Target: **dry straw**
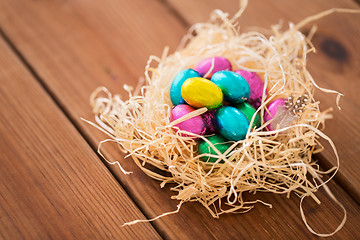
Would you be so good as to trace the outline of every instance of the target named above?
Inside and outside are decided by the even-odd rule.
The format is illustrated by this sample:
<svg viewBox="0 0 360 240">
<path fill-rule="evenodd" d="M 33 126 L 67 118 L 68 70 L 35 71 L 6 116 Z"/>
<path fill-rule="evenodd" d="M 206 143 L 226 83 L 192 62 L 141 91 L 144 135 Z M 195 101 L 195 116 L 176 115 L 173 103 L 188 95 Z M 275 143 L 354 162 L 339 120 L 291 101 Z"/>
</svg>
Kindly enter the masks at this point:
<svg viewBox="0 0 360 240">
<path fill-rule="evenodd" d="M 296 25 L 290 23 L 288 31 L 280 31 L 280 25 L 272 26 L 272 35 L 268 37 L 256 31 L 240 32 L 236 22 L 246 7 L 248 1 L 243 1 L 239 12 L 231 19 L 224 13 L 216 9 L 211 15 L 209 22 L 194 24 L 184 38 L 178 51 L 168 56 L 168 47 L 164 51 L 162 57 L 151 56 L 146 66 L 144 83 L 134 90 L 125 84 L 124 88 L 129 92 L 129 100 L 123 100 L 117 95 L 112 96 L 106 88 L 99 88 L 90 97 L 97 124 L 93 124 L 108 135 L 110 139 L 105 141 L 115 141 L 149 177 L 160 181 L 161 188 L 168 183 L 175 183 L 171 189 L 175 193 L 172 198 L 181 201 L 175 213 L 179 211 L 181 204 L 188 201 L 198 201 L 216 218 L 225 213 L 236 212 L 248 212 L 256 202 L 261 202 L 271 207 L 271 205 L 260 200 L 248 202 L 243 198 L 243 193 L 270 192 L 289 196 L 292 191 L 301 198 L 300 208 L 303 221 L 311 232 L 320 236 L 330 236 L 339 230 L 346 222 L 346 211 L 325 185 L 337 173 L 338 167 L 322 172 L 311 156 L 323 150 L 319 142 L 319 137 L 326 139 L 330 143 L 339 166 L 338 155 L 332 141 L 319 130 L 330 116 L 327 111 L 323 112 L 319 111 L 319 103 L 313 96 L 315 88 L 330 93 L 336 93 L 340 97 L 340 93 L 318 87 L 307 69 L 307 53 L 316 51 L 310 41 L 314 31 L 307 36 L 300 32 L 299 28 L 310 22 L 333 12 L 352 12 L 352 10 L 332 9 L 306 19 Z M 257 110 L 262 117 L 267 109 L 267 104 L 277 98 L 292 96 L 295 100 L 301 96 L 308 95 L 308 102 L 298 114 L 286 114 L 280 120 L 275 118 L 273 123 L 264 123 L 263 116 L 261 127 L 247 132 L 246 139 L 236 142 L 223 154 L 214 148 L 218 155 L 208 155 L 219 159 L 214 163 L 206 163 L 200 160 L 197 150 L 198 141 L 180 135 L 183 131 L 174 132 L 174 125 L 189 118 L 207 112 L 206 108 L 199 109 L 174 122 L 170 122 L 170 112 L 172 107 L 169 91 L 172 80 L 179 71 L 195 66 L 200 60 L 214 56 L 223 56 L 230 60 L 234 69 L 242 69 L 255 72 L 262 76 L 269 93 L 263 100 L 261 107 Z M 310 195 L 316 202 L 321 203 L 314 194 L 322 185 L 331 198 L 344 209 L 344 220 L 332 234 L 316 234 L 307 223 L 301 206 L 303 198 Z M 278 127 L 272 132 L 264 130 L 268 124 Z M 332 173 L 326 182 L 321 181 L 321 175 Z M 149 220 L 137 220 L 126 225 Z M 124 173 L 129 174 L 116 162 Z M 195 136 L 207 141 L 203 136 Z"/>
</svg>

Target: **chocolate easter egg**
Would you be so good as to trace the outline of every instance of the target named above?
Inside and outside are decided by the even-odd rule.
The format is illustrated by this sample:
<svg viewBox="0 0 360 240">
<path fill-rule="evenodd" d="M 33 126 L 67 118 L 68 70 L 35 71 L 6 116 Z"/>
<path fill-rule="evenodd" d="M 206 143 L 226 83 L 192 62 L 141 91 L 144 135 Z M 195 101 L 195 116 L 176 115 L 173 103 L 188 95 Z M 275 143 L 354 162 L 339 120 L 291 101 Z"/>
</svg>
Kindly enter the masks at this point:
<svg viewBox="0 0 360 240">
<path fill-rule="evenodd" d="M 282 98 L 278 98 L 280 99 L 276 99 L 269 104 L 267 108 L 268 108 L 268 111 L 265 111 L 264 116 L 264 121 L 267 122 L 273 119 L 278 113 L 280 109 L 285 109 L 285 102 L 286 100 Z M 276 126 L 277 125 L 271 124 L 270 123 L 267 127 L 270 131 L 275 130 Z"/>
<path fill-rule="evenodd" d="M 238 103 L 243 102 L 249 98 L 250 94 L 250 87 L 247 81 L 240 75 L 234 72 L 225 70 L 223 71 L 219 71 L 213 74 L 211 81 L 217 85 L 222 91 L 224 95 L 224 99 L 229 102 L 232 103 Z"/>
<path fill-rule="evenodd" d="M 185 103 L 185 100 L 182 98 L 181 93 L 181 88 L 184 82 L 188 79 L 194 77 L 200 77 L 199 73 L 197 71 L 190 69 L 186 69 L 181 71 L 175 76 L 170 89 L 170 97 L 172 102 L 174 106 Z"/>
<path fill-rule="evenodd" d="M 196 116 L 180 123 L 175 125 L 177 127 L 182 130 L 190 132 L 195 134 L 202 135 L 205 133 L 206 129 L 205 123 L 203 120 L 201 116 Z M 174 107 L 171 112 L 170 120 L 171 122 L 195 110 L 195 109 L 188 105 L 184 104 L 181 104 Z M 186 136 L 188 135 L 183 135 Z"/>
<path fill-rule="evenodd" d="M 232 68 L 231 64 L 229 60 L 223 57 L 212 57 L 203 60 L 194 67 L 194 68 L 202 77 L 210 79 L 214 73 L 223 70 L 232 70 Z M 213 69 L 210 71 L 211 67 Z"/>
<path fill-rule="evenodd" d="M 222 105 L 223 98 L 223 94 L 220 88 L 212 82 L 207 79 L 198 77 L 193 77 L 195 78 L 190 78 L 185 81 L 182 86 L 181 93 L 182 96 L 187 103 L 193 107 L 197 108 L 206 107 L 210 110 L 218 108 Z"/>
<path fill-rule="evenodd" d="M 201 115 L 205 123 L 206 127 L 206 134 L 208 135 L 216 132 L 216 129 L 214 121 L 214 117 L 216 110 L 210 110 Z"/>
<path fill-rule="evenodd" d="M 249 127 L 249 122 L 245 115 L 241 111 L 234 107 L 228 106 L 223 106 L 216 111 L 214 121 L 215 119 L 215 125 L 217 129 L 222 136 L 228 140 L 236 141 L 243 140 L 246 136 L 247 131 Z"/>
<path fill-rule="evenodd" d="M 214 135 L 206 138 L 209 140 L 219 152 L 223 154 L 231 145 L 232 144 L 228 143 L 226 139 L 219 135 Z M 199 150 L 199 154 L 202 154 L 207 153 L 213 155 L 217 155 L 216 151 L 210 146 L 210 144 L 205 141 L 202 141 L 199 145 L 198 152 Z M 200 158 L 202 159 L 200 160 L 207 162 L 215 162 L 219 159 L 215 157 L 204 156 Z"/>
<path fill-rule="evenodd" d="M 236 73 L 237 73 L 243 77 L 248 83 L 250 87 L 250 95 L 248 100 L 247 100 L 250 104 L 256 108 L 260 107 L 262 101 L 262 97 L 264 88 L 264 83 L 260 76 L 255 72 L 251 72 L 243 70 L 237 70 Z M 267 94 L 267 90 L 265 90 L 265 95 Z"/>
<path fill-rule="evenodd" d="M 252 119 L 252 118 L 256 111 L 256 109 L 248 103 L 246 102 L 242 102 L 244 103 L 237 104 L 235 107 L 241 111 L 247 118 L 249 121 L 249 123 Z M 257 112 L 256 115 L 252 125 L 252 128 L 257 127 L 259 127 L 261 123 L 260 115 Z"/>
</svg>

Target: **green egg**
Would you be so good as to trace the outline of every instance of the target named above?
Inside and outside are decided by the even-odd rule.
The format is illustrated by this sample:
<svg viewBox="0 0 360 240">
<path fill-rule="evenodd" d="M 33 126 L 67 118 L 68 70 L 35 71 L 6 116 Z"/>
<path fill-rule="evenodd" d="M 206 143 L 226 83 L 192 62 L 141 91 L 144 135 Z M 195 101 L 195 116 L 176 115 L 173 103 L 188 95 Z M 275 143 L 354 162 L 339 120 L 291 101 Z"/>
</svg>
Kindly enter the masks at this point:
<svg viewBox="0 0 360 240">
<path fill-rule="evenodd" d="M 249 121 L 250 122 L 252 118 L 256 111 L 256 110 L 253 106 L 246 102 L 242 102 L 244 103 L 237 104 L 235 107 L 243 113 Z M 261 122 L 259 114 L 257 113 L 253 123 L 252 128 L 256 127 L 254 126 L 259 127 L 261 124 Z"/>
<path fill-rule="evenodd" d="M 223 153 L 232 145 L 226 141 L 229 141 L 227 140 L 222 137 L 218 135 L 214 135 L 207 138 L 219 151 L 219 152 Z M 203 141 L 199 144 L 198 152 L 199 150 L 199 154 L 201 154 L 208 153 L 213 155 L 217 155 L 217 154 L 214 149 L 210 147 L 210 146 L 207 142 Z M 202 158 L 201 156 L 201 160 L 205 162 L 215 162 L 219 159 L 214 157 L 203 156 Z"/>
</svg>

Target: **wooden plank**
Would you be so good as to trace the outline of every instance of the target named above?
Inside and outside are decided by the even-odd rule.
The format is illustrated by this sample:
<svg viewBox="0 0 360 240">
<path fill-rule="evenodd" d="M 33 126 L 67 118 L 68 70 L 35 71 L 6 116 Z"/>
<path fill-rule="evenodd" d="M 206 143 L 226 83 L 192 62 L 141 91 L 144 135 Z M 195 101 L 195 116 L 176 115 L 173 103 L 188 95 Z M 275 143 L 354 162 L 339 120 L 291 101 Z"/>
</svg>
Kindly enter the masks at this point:
<svg viewBox="0 0 360 240">
<path fill-rule="evenodd" d="M 0 124 L 0 156 L 1 160 L 0 175 L 0 239 L 121 239 L 125 238 L 140 239 L 159 239 L 160 237 L 150 224 L 139 225 L 129 228 L 121 228 L 120 225 L 125 221 L 143 217 L 141 212 L 101 162 L 88 145 L 30 73 L 23 65 L 1 38 L 0 40 L 0 109 L 1 113 Z"/>
<path fill-rule="evenodd" d="M 29 62 L 64 108 L 84 132 L 95 147 L 104 136 L 85 124 L 79 123 L 79 116 L 93 118 L 88 103 L 88 98 L 92 90 L 99 85 L 105 85 L 113 92 L 121 92 L 122 83 L 135 83 L 136 76 L 140 76 L 149 53 L 159 54 L 164 45 L 176 46 L 181 37 L 186 30 L 167 9 L 157 1 L 124 1 L 106 0 L 101 2 L 95 1 L 73 1 L 69 2 L 35 1 L 0 1 L 0 22 L 6 34 Z M 157 220 L 153 224 L 166 238 L 177 239 L 230 239 L 243 238 L 247 239 L 282 238 L 298 238 L 310 239 L 315 238 L 305 227 L 301 221 L 298 208 L 299 201 L 296 197 L 289 200 L 282 196 L 276 196 L 269 194 L 260 194 L 255 196 L 274 204 L 273 210 L 260 205 L 246 215 L 224 215 L 218 220 L 212 218 L 200 204 L 192 203 L 184 205 L 179 214 L 170 216 Z M 126 170 L 135 172 L 131 175 L 124 176 L 116 167 L 112 169 L 116 176 L 148 217 L 154 217 L 164 212 L 175 210 L 177 202 L 169 200 L 172 194 L 168 188 L 160 189 L 159 182 L 150 179 L 140 171 L 130 159 L 122 161 L 122 156 L 115 145 L 105 145 L 103 151 L 109 160 L 120 160 Z M 343 190 L 334 184 L 330 185 L 340 200 L 346 205 L 349 212 L 348 222 L 338 236 L 349 238 L 358 234 L 359 224 L 356 220 L 359 218 L 359 208 Z M 324 211 L 316 211 L 312 207 L 306 206 L 306 215 L 315 214 L 312 222 L 321 230 L 334 227 L 341 217 L 341 212 L 335 209 L 334 204 L 324 202 L 321 206 L 325 209 L 332 209 L 334 216 Z M 325 195 L 320 195 L 321 199 L 325 201 Z"/>
<path fill-rule="evenodd" d="M 334 141 L 338 149 L 341 160 L 341 167 L 336 180 L 360 203 L 360 166 L 358 162 L 360 151 L 360 111 L 356 110 L 360 107 L 360 99 L 357 94 L 360 87 L 360 49 L 356 47 L 360 44 L 360 30 L 358 26 L 360 21 L 360 14 L 335 14 L 313 22 L 319 27 L 313 41 L 318 53 L 309 55 L 308 67 L 310 72 L 319 85 L 323 87 L 337 90 L 345 95 L 340 102 L 342 110 L 338 110 L 335 104 L 335 97 L 328 94 L 317 93 L 316 97 L 320 100 L 323 109 L 334 107 L 334 119 L 327 121 L 325 133 Z M 253 26 L 269 29 L 272 24 L 278 23 L 282 18 L 285 29 L 289 21 L 296 23 L 302 20 L 306 17 L 334 7 L 359 9 L 359 5 L 350 0 L 328 0 L 308 1 L 298 0 L 294 1 L 278 0 L 271 1 L 251 0 L 248 7 L 239 21 L 239 26 L 245 31 Z M 190 24 L 206 21 L 213 10 L 217 8 L 230 13 L 231 17 L 239 8 L 239 0 L 218 1 L 214 0 L 182 1 L 168 0 L 175 10 Z M 320 156 L 320 160 L 324 167 L 329 168 L 336 164 L 336 159 L 329 145 L 324 140 L 323 142 L 327 148 Z M 313 24 L 304 27 L 304 32 L 308 31 Z"/>
</svg>

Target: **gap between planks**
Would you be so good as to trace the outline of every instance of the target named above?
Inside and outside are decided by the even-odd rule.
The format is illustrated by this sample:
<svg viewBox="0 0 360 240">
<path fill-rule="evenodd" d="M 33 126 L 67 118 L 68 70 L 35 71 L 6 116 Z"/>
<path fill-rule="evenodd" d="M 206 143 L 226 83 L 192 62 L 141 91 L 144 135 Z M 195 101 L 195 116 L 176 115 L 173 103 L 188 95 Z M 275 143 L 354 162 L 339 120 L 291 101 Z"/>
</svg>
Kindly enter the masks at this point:
<svg viewBox="0 0 360 240">
<path fill-rule="evenodd" d="M 62 112 L 28 70 L 0 34 L 1 62 L 5 67 L 0 71 L 3 82 L 0 89 L 3 94 L 1 99 L 3 114 L 0 128 L 3 138 L 1 155 L 4 160 L 0 187 L 5 191 L 0 194 L 1 203 L 0 210 L 5 214 L 0 216 L 1 230 L 0 236 L 23 237 L 41 239 L 45 238 L 70 239 L 78 237 L 83 238 L 103 238 L 138 237 L 161 238 L 156 230 L 148 223 L 144 228 L 123 229 L 119 228 L 117 222 L 128 217 L 140 217 L 144 216 L 128 195 L 102 164 L 92 150 Z M 85 166 L 90 168 L 84 172 Z"/>
<path fill-rule="evenodd" d="M 35 70 L 31 65 L 11 41 L 0 27 L 0 38 L 2 38 L 7 45 L 13 52 L 17 56 L 20 61 L 30 73 L 52 100 L 55 104 L 74 127 L 79 134 L 86 142 L 97 156 L 100 161 L 111 174 L 119 185 L 123 188 L 137 208 L 146 218 L 146 219 L 150 219 L 146 212 L 139 206 L 137 199 L 134 199 L 133 194 L 129 194 L 129 189 L 123 185 L 113 170 L 106 162 L 104 158 L 99 154 L 97 150 L 97 146 L 91 143 L 90 139 L 87 135 L 85 131 L 82 131 L 78 124 L 71 116 L 66 110 L 56 96 L 49 88 L 46 84 L 40 77 Z M 149 222 L 151 226 L 152 226 L 163 240 L 164 238 L 161 233 L 153 223 L 154 222 Z"/>
</svg>

